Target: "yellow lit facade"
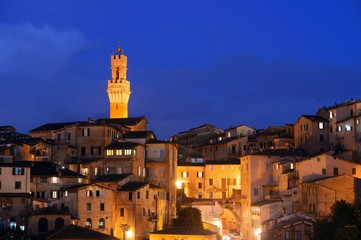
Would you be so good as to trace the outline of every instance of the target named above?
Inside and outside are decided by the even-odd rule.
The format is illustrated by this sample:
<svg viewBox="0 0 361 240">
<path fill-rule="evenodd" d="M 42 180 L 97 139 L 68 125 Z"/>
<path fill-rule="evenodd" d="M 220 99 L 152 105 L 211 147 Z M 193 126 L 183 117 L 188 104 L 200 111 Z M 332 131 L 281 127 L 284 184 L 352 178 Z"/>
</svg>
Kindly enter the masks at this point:
<svg viewBox="0 0 361 240">
<path fill-rule="evenodd" d="M 111 55 L 111 80 L 108 80 L 108 86 L 107 91 L 110 103 L 110 118 L 128 118 L 128 103 L 131 92 L 130 89 L 130 82 L 126 79 L 127 63 L 127 57 L 123 53 L 122 49 L 118 46 L 117 52 Z"/>
</svg>

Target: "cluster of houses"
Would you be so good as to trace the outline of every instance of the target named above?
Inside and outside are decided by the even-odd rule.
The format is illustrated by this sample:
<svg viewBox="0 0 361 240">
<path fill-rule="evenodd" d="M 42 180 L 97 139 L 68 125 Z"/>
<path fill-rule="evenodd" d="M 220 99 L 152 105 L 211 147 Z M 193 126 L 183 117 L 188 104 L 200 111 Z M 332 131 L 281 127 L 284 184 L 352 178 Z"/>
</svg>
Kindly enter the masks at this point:
<svg viewBox="0 0 361 240">
<path fill-rule="evenodd" d="M 11 229 L 39 239 L 149 239 L 153 240 L 182 239 L 218 239 L 221 235 L 225 239 L 254 239 L 305 240 L 312 239 L 313 227 L 318 220 L 329 217 L 332 205 L 342 199 L 353 204 L 361 199 L 361 155 L 361 100 L 351 100 L 328 107 L 321 107 L 315 115 L 301 115 L 295 123 L 258 130 L 244 124 L 222 130 L 208 123 L 174 135 L 170 140 L 159 140 L 154 132 L 147 128 L 148 122 L 145 117 L 128 117 L 128 102 L 130 94 L 130 82 L 126 80 L 127 58 L 119 46 L 116 52 L 111 56 L 112 76 L 107 89 L 110 102 L 110 118 L 103 119 L 45 124 L 31 130 L 26 134 L 18 133 L 13 126 L 0 126 L 0 233 Z M 172 227 L 172 220 L 177 217 L 177 211 L 184 206 L 197 208 L 202 212 L 203 230 L 191 227 Z"/>
</svg>

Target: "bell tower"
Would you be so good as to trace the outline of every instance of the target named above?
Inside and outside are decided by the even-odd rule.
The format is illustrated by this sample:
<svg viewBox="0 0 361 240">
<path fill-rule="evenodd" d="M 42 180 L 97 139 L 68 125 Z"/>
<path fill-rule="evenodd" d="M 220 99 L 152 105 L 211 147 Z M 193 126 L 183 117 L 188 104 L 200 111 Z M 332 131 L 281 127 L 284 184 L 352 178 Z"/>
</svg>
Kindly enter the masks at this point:
<svg viewBox="0 0 361 240">
<path fill-rule="evenodd" d="M 124 54 L 122 48 L 118 46 L 116 53 L 111 55 L 111 80 L 108 80 L 108 86 L 107 91 L 110 103 L 110 118 L 128 118 L 128 103 L 131 92 L 130 89 L 130 82 L 126 79 L 127 63 L 127 58 Z"/>
</svg>

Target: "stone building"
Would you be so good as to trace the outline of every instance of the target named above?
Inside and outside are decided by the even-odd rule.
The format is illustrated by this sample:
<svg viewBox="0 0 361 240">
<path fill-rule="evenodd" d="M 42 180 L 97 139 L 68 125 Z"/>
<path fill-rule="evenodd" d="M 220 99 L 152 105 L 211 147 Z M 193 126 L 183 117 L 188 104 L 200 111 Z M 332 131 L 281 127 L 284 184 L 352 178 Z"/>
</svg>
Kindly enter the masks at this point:
<svg viewBox="0 0 361 240">
<path fill-rule="evenodd" d="M 302 149 L 312 154 L 321 152 L 329 150 L 329 130 L 328 132 L 329 127 L 328 120 L 320 116 L 314 115 L 301 115 L 298 119 L 294 125 L 294 143 L 296 149 Z"/>
</svg>

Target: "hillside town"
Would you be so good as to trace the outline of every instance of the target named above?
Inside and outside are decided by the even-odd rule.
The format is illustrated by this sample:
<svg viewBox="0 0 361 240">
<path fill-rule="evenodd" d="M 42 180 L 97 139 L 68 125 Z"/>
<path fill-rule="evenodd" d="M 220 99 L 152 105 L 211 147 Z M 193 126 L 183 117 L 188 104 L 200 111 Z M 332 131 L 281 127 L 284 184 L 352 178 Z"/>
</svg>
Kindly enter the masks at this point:
<svg viewBox="0 0 361 240">
<path fill-rule="evenodd" d="M 34 239 L 70 239 L 70 235 L 80 235 L 71 239 L 119 239 L 125 240 L 208 239 L 241 239 L 312 240 L 315 224 L 331 215 L 333 205 L 340 200 L 353 204 L 361 200 L 361 100 L 352 99 L 328 106 L 315 106 L 315 113 L 301 113 L 296 122 L 260 129 L 242 124 L 222 129 L 208 123 L 174 134 L 169 140 L 158 139 L 155 132 L 149 129 L 146 116 L 128 117 L 128 104 L 131 93 L 130 82 L 127 78 L 127 57 L 119 46 L 110 57 L 111 75 L 106 91 L 109 98 L 109 118 L 76 120 L 69 122 L 45 123 L 25 133 L 19 133 L 12 125 L 0 126 L 0 229 L 5 237 L 16 233 Z M 174 227 L 172 223 L 180 209 L 190 207 L 199 209 L 202 214 L 203 229 Z"/>
</svg>

